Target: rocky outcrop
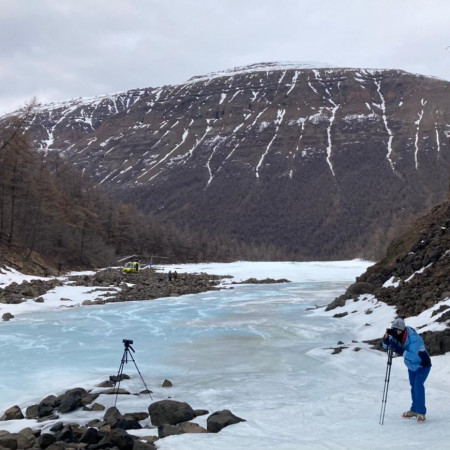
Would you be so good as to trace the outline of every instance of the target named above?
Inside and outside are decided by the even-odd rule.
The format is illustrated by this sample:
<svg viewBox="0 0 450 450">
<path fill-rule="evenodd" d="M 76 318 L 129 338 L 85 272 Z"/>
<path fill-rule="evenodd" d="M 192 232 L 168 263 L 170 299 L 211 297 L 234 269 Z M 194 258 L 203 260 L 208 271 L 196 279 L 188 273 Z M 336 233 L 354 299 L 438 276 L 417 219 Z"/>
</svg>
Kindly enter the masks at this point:
<svg viewBox="0 0 450 450">
<path fill-rule="evenodd" d="M 28 281 L 24 281 L 20 284 L 14 282 L 2 289 L 0 289 L 0 303 L 7 304 L 16 304 L 21 303 L 29 299 L 36 298 L 36 299 L 43 295 L 48 291 L 55 288 L 57 286 L 62 286 L 62 282 L 55 278 L 48 280 L 39 279 Z"/>
<path fill-rule="evenodd" d="M 180 226 L 235 237 L 240 241 L 275 246 L 283 257 L 292 259 L 377 258 L 386 241 L 398 231 L 399 224 L 445 199 L 449 178 L 450 154 L 449 150 L 450 98 L 449 82 L 395 70 L 378 70 L 308 67 L 293 64 L 281 66 L 268 63 L 194 78 L 185 83 L 159 88 L 136 89 L 113 95 L 39 106 L 32 118 L 29 130 L 35 148 L 57 152 L 71 163 L 83 168 L 83 173 L 125 200 Z"/>
<path fill-rule="evenodd" d="M 422 312 L 433 307 L 444 299 L 450 299 L 450 200 L 432 209 L 429 214 L 422 217 L 405 233 L 390 244 L 385 257 L 376 264 L 368 268 L 345 293 L 337 298 L 325 308 L 329 311 L 344 305 L 347 300 L 357 300 L 361 294 L 372 294 L 379 300 L 395 307 L 399 316 L 406 318 L 412 316 L 417 316 Z M 450 327 L 443 331 L 422 333 L 428 348 L 432 355 L 442 354 L 450 351 Z M 431 319 L 450 326 L 450 307 L 444 304 L 433 312 Z M 371 342 L 380 347 L 380 339 Z M 438 318 L 432 318 L 438 314 Z"/>
<path fill-rule="evenodd" d="M 159 273 L 150 268 L 144 268 L 137 273 L 123 274 L 121 269 L 107 269 L 98 271 L 95 275 L 87 275 L 70 277 L 68 280 L 76 285 L 94 287 L 99 294 L 95 301 L 97 303 L 119 302 L 137 300 L 149 300 L 164 297 L 171 297 L 189 294 L 199 293 L 217 289 L 217 286 L 224 277 L 202 273 L 198 274 L 187 274 L 189 273 L 178 274 L 176 278 L 170 278 L 165 274 Z"/>
</svg>

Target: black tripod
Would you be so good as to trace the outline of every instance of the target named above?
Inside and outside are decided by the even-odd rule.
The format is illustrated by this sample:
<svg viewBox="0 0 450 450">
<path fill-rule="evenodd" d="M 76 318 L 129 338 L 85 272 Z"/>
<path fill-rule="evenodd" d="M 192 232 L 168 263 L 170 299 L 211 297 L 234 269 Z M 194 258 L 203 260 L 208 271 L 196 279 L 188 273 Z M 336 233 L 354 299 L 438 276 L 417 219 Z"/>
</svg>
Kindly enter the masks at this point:
<svg viewBox="0 0 450 450">
<path fill-rule="evenodd" d="M 382 404 L 381 408 L 379 424 L 383 425 L 384 423 L 384 419 L 387 400 L 388 391 L 389 385 L 390 375 L 392 364 L 393 353 L 393 349 L 389 347 L 388 352 L 388 358 L 386 370 L 385 381 L 384 389 L 383 393 Z"/>
<path fill-rule="evenodd" d="M 120 384 L 123 378 L 123 372 L 124 364 L 128 362 L 129 357 L 133 362 L 146 389 L 146 394 L 147 392 L 152 400 L 153 400 L 151 396 L 152 391 L 148 389 L 148 388 L 136 363 L 131 352 L 132 350 L 133 354 L 135 351 L 131 345 L 134 341 L 132 340 L 123 339 L 124 348 L 124 352 L 122 357 L 117 376 L 111 376 L 110 380 L 114 382 L 115 386 L 113 394 L 115 390 L 116 396 L 114 406 L 116 406 L 117 399 L 119 392 Z M 117 387 L 116 386 L 118 382 Z"/>
</svg>

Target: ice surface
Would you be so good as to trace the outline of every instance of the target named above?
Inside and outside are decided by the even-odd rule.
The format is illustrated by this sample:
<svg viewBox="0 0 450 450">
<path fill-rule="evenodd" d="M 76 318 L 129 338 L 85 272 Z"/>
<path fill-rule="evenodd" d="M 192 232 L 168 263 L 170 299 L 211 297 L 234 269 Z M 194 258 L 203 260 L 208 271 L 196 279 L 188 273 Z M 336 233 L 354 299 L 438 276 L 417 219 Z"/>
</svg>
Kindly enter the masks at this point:
<svg viewBox="0 0 450 450">
<path fill-rule="evenodd" d="M 58 291 L 53 293 L 53 310 L 28 312 L 24 309 L 13 321 L 0 323 L 0 356 L 2 363 L 2 375 L 0 379 L 0 412 L 17 403 L 24 408 L 50 394 L 58 394 L 73 386 L 92 386 L 117 372 L 123 353 L 122 339 L 134 339 L 134 358 L 155 401 L 170 397 L 210 411 L 228 409 L 247 421 L 210 435 L 179 435 L 158 441 L 159 449 L 312 449 L 447 448 L 450 435 L 447 419 L 450 408 L 450 368 L 448 356 L 432 357 L 433 366 L 427 385 L 428 421 L 424 424 L 402 419 L 400 414 L 409 407 L 409 390 L 406 369 L 401 358 L 395 358 L 392 370 L 384 426 L 378 425 L 386 367 L 386 355 L 369 348 L 362 340 L 380 336 L 395 316 L 393 308 L 377 302 L 373 296 L 365 296 L 356 302 L 349 300 L 343 308 L 329 312 L 315 306 L 325 305 L 343 292 L 370 263 L 362 261 L 309 263 L 246 263 L 167 266 L 161 269 L 234 275 L 237 281 L 255 277 L 288 278 L 293 283 L 262 285 L 230 285 L 225 290 L 174 298 L 73 308 L 59 308 Z M 121 412 L 146 411 L 151 401 L 147 395 L 119 397 L 117 405 Z M 145 387 L 130 360 L 123 371 L 132 377 L 121 385 L 133 393 L 138 392 Z M 0 429 L 18 430 L 28 426 L 37 427 L 35 421 L 8 421 L 1 424 Z M 65 286 L 64 294 L 77 305 L 88 293 Z M 79 412 L 65 417 L 84 423 L 101 413 Z M 406 321 L 414 326 L 430 320 L 430 314 Z M 115 401 L 112 396 L 101 396 L 96 400 L 108 407 Z M 166 377 L 175 384 L 170 390 L 159 387 Z M 339 340 L 344 342 L 346 349 L 337 354 L 332 354 Z M 345 318 L 333 318 L 335 312 L 349 312 Z M 148 429 L 135 434 L 157 434 L 156 429 Z M 202 426 L 206 425 L 206 415 L 196 419 Z"/>
</svg>

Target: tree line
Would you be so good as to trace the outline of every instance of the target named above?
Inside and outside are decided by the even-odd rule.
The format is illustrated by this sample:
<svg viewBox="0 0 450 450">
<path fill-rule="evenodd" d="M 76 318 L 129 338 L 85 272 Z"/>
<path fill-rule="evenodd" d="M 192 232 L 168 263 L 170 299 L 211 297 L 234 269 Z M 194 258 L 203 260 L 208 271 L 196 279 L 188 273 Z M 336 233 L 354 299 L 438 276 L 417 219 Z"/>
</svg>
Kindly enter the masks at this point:
<svg viewBox="0 0 450 450">
<path fill-rule="evenodd" d="M 36 102 L 31 102 L 24 107 L 19 115 L 4 117 L 0 124 L 0 243 L 9 246 L 19 244 L 26 247 L 30 259 L 34 252 L 44 258 L 50 266 L 62 268 L 103 267 L 116 263 L 123 256 L 135 254 L 164 257 L 167 262 L 229 261 L 238 259 L 265 260 L 277 258 L 277 249 L 269 245 L 256 246 L 223 236 L 212 236 L 200 231 L 182 230 L 171 223 L 157 218 L 151 213 L 144 214 L 131 204 L 116 200 L 88 179 L 78 170 L 64 161 L 57 152 L 34 151 L 26 131 Z"/>
</svg>

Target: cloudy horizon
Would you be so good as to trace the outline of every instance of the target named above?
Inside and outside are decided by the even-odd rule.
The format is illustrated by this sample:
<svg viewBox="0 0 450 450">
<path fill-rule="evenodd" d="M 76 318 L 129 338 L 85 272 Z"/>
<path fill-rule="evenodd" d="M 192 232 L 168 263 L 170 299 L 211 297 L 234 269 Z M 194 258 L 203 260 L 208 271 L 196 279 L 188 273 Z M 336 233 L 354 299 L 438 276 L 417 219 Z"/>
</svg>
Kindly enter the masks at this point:
<svg viewBox="0 0 450 450">
<path fill-rule="evenodd" d="M 317 62 L 333 67 L 346 67 L 401 70 L 450 80 L 450 41 L 447 22 L 450 15 L 450 2 L 409 0 L 366 2 L 355 0 L 322 0 L 314 3 L 303 0 L 224 0 L 220 3 L 189 0 L 135 0 L 128 2 L 117 0 L 78 1 L 64 0 L 1 0 L 0 35 L 2 44 L 0 54 L 0 115 L 15 110 L 34 97 L 41 103 L 108 94 L 136 88 L 157 87 L 182 83 L 192 77 L 252 64 L 271 61 Z"/>
</svg>

